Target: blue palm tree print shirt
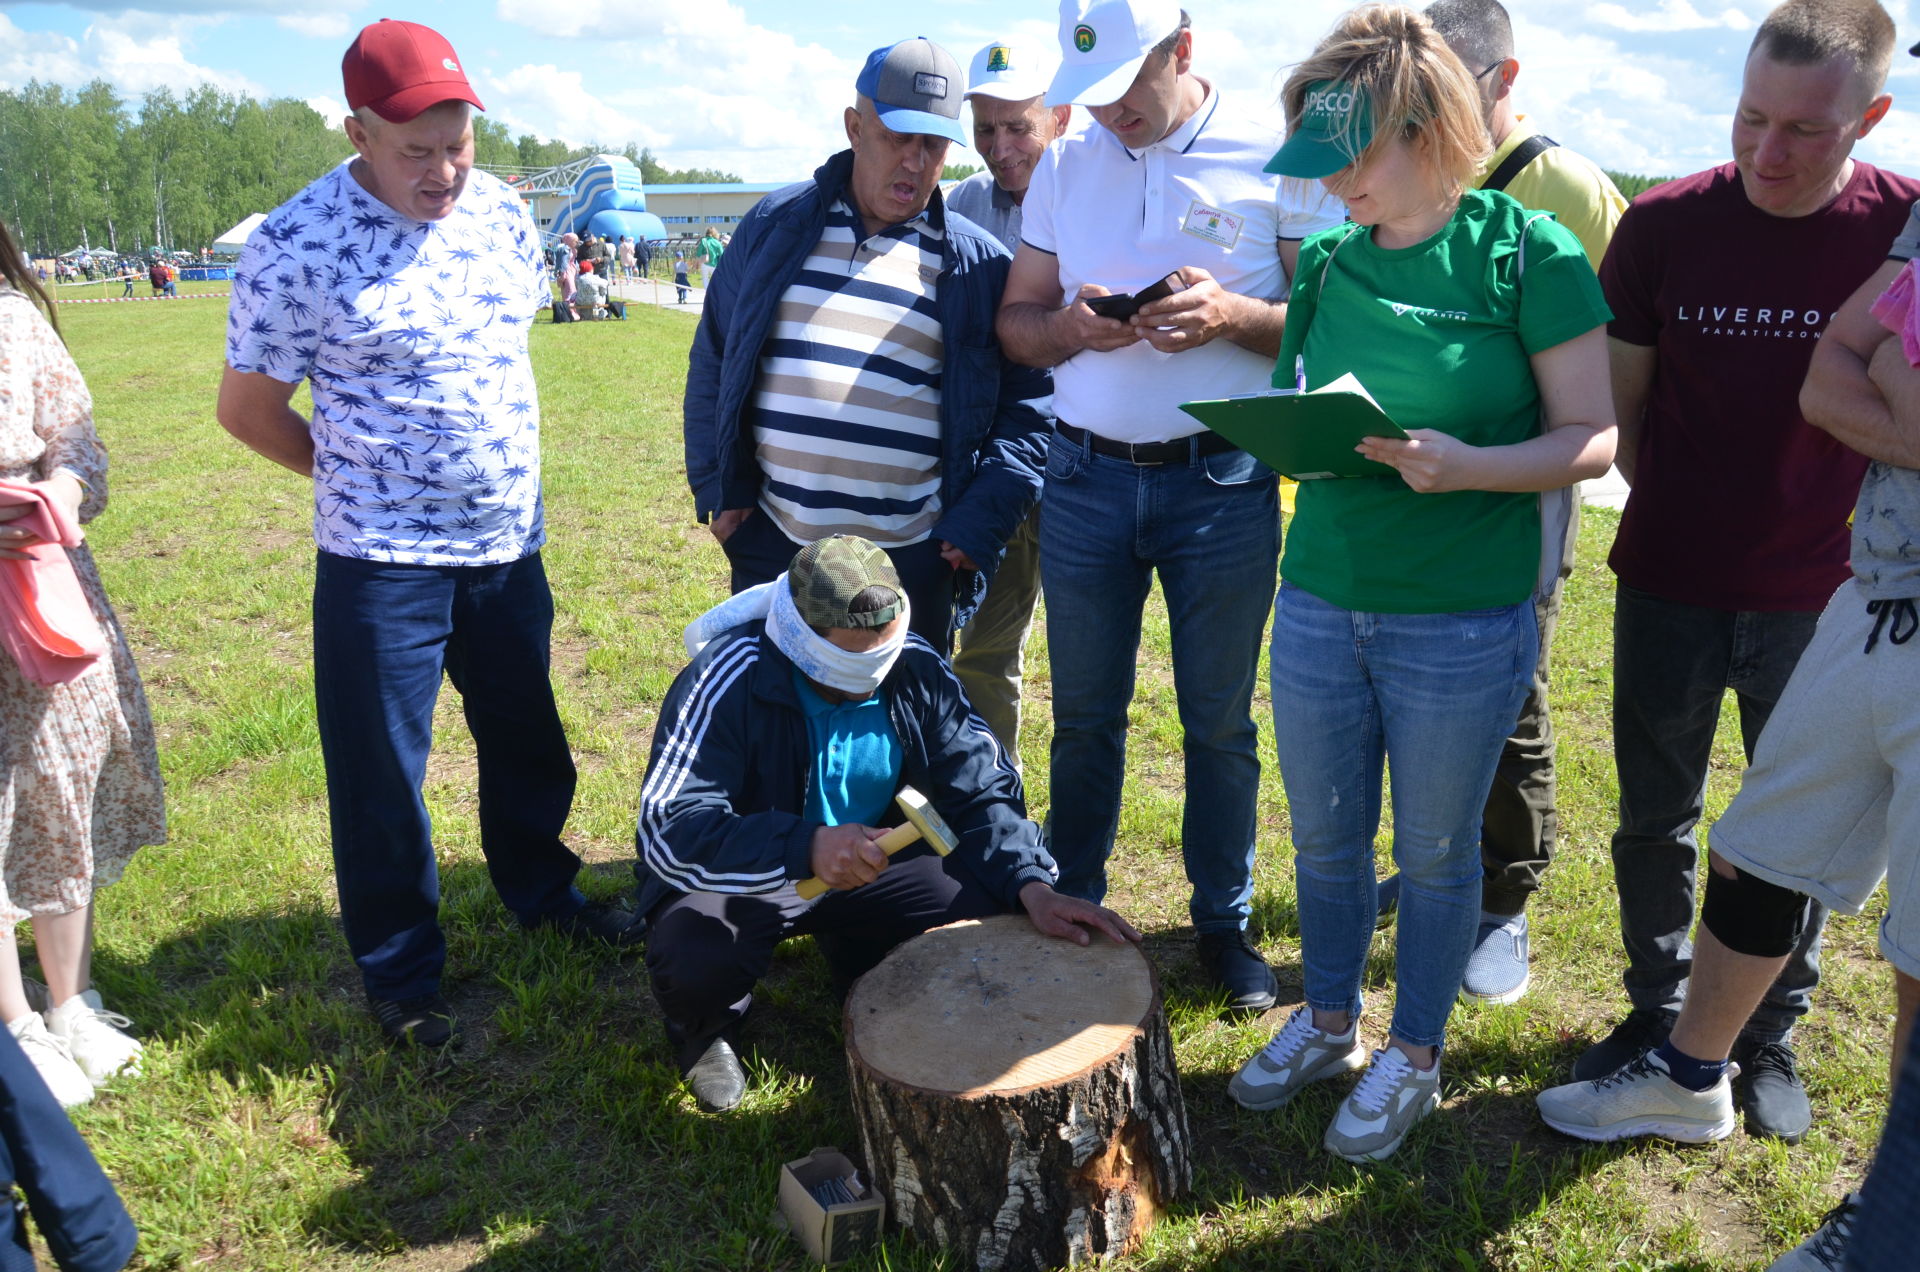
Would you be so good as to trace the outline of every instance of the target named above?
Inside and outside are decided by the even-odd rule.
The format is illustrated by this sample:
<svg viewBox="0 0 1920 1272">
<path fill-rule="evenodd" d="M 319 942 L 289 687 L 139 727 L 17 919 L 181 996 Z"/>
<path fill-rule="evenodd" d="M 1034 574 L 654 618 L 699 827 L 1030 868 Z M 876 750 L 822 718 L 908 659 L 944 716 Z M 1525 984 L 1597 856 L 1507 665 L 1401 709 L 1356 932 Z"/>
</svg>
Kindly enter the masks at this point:
<svg viewBox="0 0 1920 1272">
<path fill-rule="evenodd" d="M 342 163 L 273 212 L 248 240 L 235 271 L 228 321 L 227 362 L 238 371 L 266 374 L 287 383 L 312 382 L 316 542 L 320 549 L 345 556 L 422 565 L 472 565 L 515 561 L 539 548 L 544 539 L 538 444 L 539 406 L 527 349 L 530 320 L 549 298 L 535 225 L 520 198 L 500 179 L 473 169 L 452 212 L 436 222 L 410 220 L 365 191 Z"/>
</svg>

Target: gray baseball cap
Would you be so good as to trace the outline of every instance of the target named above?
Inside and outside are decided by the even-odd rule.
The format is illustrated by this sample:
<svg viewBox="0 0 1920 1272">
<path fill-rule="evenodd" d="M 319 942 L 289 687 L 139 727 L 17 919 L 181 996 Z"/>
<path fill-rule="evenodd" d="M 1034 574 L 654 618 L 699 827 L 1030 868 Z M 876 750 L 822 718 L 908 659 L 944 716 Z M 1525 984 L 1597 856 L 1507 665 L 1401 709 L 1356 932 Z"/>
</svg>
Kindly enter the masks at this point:
<svg viewBox="0 0 1920 1272">
<path fill-rule="evenodd" d="M 965 85 L 961 68 L 950 54 L 922 36 L 873 51 L 856 81 L 857 92 L 873 101 L 879 120 L 894 133 L 936 135 L 965 146 L 969 137 L 959 122 Z"/>
</svg>

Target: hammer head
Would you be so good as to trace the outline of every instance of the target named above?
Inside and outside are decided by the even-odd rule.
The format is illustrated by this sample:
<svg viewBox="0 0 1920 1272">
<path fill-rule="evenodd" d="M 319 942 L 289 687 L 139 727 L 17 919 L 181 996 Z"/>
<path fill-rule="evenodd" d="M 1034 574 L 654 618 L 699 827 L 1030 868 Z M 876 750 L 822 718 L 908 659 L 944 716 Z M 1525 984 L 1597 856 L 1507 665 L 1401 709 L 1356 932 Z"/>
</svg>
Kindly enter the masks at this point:
<svg viewBox="0 0 1920 1272">
<path fill-rule="evenodd" d="M 910 786 L 903 786 L 896 796 L 896 802 L 907 820 L 919 830 L 926 843 L 942 856 L 948 855 L 957 845 L 957 838 L 925 796 Z"/>
</svg>

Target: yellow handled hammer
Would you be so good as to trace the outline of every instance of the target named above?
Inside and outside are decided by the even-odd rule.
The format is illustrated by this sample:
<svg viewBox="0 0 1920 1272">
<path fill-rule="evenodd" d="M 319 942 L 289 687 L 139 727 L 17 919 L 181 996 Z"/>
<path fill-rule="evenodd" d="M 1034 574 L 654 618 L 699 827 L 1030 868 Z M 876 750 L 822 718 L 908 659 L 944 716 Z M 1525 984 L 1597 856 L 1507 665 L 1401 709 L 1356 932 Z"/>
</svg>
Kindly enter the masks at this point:
<svg viewBox="0 0 1920 1272">
<path fill-rule="evenodd" d="M 923 838 L 940 856 L 948 855 L 957 844 L 957 838 L 927 799 L 911 786 L 903 786 L 896 796 L 896 803 L 907 820 L 873 842 L 889 857 Z M 796 890 L 800 898 L 810 900 L 828 891 L 828 885 L 818 877 L 810 877 L 797 884 Z"/>
</svg>

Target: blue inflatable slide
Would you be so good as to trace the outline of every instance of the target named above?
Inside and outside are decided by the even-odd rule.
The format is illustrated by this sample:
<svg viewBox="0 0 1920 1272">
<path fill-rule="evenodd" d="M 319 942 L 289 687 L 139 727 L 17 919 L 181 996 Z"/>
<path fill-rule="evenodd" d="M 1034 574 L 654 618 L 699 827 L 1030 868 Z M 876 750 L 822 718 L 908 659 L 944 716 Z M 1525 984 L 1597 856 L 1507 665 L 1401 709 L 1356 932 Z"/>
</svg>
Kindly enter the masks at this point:
<svg viewBox="0 0 1920 1272">
<path fill-rule="evenodd" d="M 669 237 L 661 218 L 647 212 L 641 171 L 623 155 L 600 154 L 584 167 L 547 229 L 555 236 L 569 232 L 617 239 L 623 235 L 638 241 L 659 241 Z"/>
</svg>

